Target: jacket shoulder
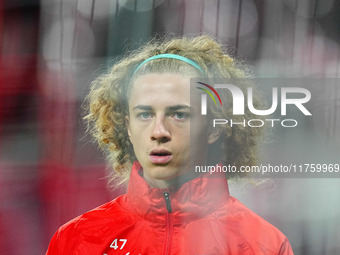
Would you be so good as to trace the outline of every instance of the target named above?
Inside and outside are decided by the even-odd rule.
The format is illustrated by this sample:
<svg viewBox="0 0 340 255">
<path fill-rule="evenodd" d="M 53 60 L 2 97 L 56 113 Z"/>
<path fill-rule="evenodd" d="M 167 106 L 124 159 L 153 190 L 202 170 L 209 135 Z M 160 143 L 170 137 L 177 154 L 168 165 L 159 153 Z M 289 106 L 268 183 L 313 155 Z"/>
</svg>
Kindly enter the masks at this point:
<svg viewBox="0 0 340 255">
<path fill-rule="evenodd" d="M 53 255 L 70 253 L 77 254 L 76 251 L 82 247 L 86 243 L 90 243 L 95 249 L 96 243 L 106 243 L 106 238 L 110 238 L 110 234 L 123 222 L 133 221 L 133 215 L 130 214 L 120 205 L 122 200 L 126 199 L 125 194 L 115 199 L 81 215 L 71 220 L 59 228 L 52 238 L 47 251 L 46 255 Z"/>
<path fill-rule="evenodd" d="M 252 247 L 254 254 L 269 254 L 292 255 L 293 253 L 289 242 L 287 238 L 280 230 L 248 208 L 235 198 L 231 197 L 229 202 L 228 211 L 228 222 L 232 222 L 235 224 L 228 224 L 229 230 L 237 234 L 247 246 Z"/>
</svg>

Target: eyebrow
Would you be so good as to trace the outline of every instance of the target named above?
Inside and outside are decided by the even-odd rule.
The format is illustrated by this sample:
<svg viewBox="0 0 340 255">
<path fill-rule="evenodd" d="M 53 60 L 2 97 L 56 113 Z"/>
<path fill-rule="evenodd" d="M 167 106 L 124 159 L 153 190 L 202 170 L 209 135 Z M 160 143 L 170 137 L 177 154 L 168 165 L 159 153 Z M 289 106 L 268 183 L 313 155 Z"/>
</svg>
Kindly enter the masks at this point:
<svg viewBox="0 0 340 255">
<path fill-rule="evenodd" d="M 166 107 L 166 110 L 169 111 L 173 111 L 187 109 L 191 110 L 193 108 L 187 105 L 173 105 L 175 106 L 170 106 Z M 133 110 L 144 110 L 148 111 L 152 110 L 152 107 L 148 105 L 138 105 L 134 107 L 133 106 Z"/>
</svg>

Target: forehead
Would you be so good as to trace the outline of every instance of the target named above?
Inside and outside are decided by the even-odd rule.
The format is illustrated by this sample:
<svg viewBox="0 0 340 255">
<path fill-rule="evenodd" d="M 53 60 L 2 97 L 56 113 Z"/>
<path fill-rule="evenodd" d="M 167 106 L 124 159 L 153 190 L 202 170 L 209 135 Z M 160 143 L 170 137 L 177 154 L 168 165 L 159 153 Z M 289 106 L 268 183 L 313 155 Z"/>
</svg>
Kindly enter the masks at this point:
<svg viewBox="0 0 340 255">
<path fill-rule="evenodd" d="M 132 85 L 129 98 L 129 104 L 134 103 L 138 101 L 138 103 L 149 103 L 163 101 L 179 101 L 183 100 L 188 101 L 190 100 L 190 77 L 172 73 L 150 73 L 136 78 Z"/>
</svg>

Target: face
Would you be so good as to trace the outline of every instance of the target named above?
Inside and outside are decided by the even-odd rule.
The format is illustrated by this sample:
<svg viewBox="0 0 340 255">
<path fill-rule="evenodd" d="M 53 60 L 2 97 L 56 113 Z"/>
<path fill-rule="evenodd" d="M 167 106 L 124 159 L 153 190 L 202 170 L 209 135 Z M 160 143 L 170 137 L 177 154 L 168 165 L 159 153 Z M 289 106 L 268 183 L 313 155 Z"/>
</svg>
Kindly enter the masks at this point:
<svg viewBox="0 0 340 255">
<path fill-rule="evenodd" d="M 201 164 L 205 163 L 208 144 L 213 143 L 218 137 L 208 133 L 207 123 L 205 117 L 200 114 L 200 100 L 190 100 L 190 78 L 179 74 L 165 73 L 160 74 L 156 73 L 151 73 L 137 78 L 133 84 L 129 97 L 129 116 L 126 117 L 126 122 L 130 139 L 133 145 L 134 151 L 137 158 L 143 168 L 143 177 L 153 187 L 165 188 L 182 180 L 190 179 L 192 175 L 192 170 L 190 167 L 190 161 L 194 161 Z"/>
</svg>

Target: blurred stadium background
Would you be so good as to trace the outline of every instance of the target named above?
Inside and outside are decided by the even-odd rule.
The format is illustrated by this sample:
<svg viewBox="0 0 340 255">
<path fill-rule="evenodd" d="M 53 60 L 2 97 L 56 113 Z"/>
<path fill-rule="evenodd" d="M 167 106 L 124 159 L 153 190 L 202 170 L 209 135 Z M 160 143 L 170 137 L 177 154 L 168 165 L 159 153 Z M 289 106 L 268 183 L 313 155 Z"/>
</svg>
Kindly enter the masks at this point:
<svg viewBox="0 0 340 255">
<path fill-rule="evenodd" d="M 50 239 L 59 226 L 76 216 L 105 202 L 120 194 L 122 190 L 108 191 L 106 186 L 104 157 L 90 140 L 82 123 L 82 102 L 89 88 L 91 80 L 104 71 L 126 50 L 134 49 L 153 36 L 169 33 L 176 35 L 187 35 L 210 34 L 230 47 L 233 56 L 243 59 L 252 67 L 257 77 L 299 77 L 338 78 L 340 73 L 340 2 L 335 0 L 13 0 L 0 0 L 0 253 L 8 255 L 31 254 L 44 254 Z M 232 194 L 284 232 L 290 240 L 295 254 L 340 254 L 340 179 L 280 179 L 273 181 L 272 185 L 244 192 L 238 187 L 232 187 Z M 326 153 L 332 150 L 339 164 L 340 148 L 340 83 L 330 89 L 322 88 L 324 101 L 314 107 L 314 112 L 319 112 L 321 126 L 313 123 L 308 129 L 317 129 L 322 135 L 320 141 Z"/>
</svg>

